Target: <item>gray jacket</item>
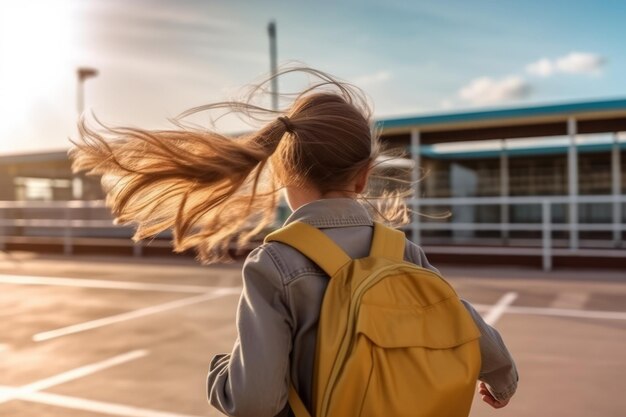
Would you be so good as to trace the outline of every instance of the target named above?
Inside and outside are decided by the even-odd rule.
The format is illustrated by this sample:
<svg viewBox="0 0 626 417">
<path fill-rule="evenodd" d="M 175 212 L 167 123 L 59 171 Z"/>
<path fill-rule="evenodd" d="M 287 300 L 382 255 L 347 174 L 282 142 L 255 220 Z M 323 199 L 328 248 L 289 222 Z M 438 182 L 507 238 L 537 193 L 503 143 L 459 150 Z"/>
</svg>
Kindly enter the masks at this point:
<svg viewBox="0 0 626 417">
<path fill-rule="evenodd" d="M 219 354 L 211 360 L 207 386 L 209 402 L 223 413 L 233 416 L 269 417 L 288 414 L 287 398 L 289 385 L 292 380 L 307 408 L 311 410 L 312 381 L 318 319 L 328 277 L 321 269 L 293 248 L 278 242 L 270 242 L 259 247 L 249 254 L 243 268 L 243 291 L 239 303 L 236 322 L 238 337 L 230 354 Z M 285 224 L 295 221 L 305 222 L 321 229 L 352 258 L 367 257 L 372 237 L 373 221 L 365 207 L 349 197 L 314 201 L 299 208 L 288 218 Z M 462 300 L 481 331 L 480 344 L 482 363 L 479 379 L 487 383 L 496 398 L 502 400 L 509 398 L 515 392 L 518 378 L 514 363 L 498 332 L 486 323 L 469 303 Z M 423 250 L 407 239 L 404 260 L 438 272 L 427 260 Z"/>
</svg>

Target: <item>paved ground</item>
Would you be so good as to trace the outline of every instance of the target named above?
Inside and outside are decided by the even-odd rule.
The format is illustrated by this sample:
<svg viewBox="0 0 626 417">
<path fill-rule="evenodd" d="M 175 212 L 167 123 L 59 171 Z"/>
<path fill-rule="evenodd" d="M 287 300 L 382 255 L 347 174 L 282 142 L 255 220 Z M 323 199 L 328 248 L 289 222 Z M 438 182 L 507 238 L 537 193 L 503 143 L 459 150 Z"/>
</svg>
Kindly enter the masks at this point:
<svg viewBox="0 0 626 417">
<path fill-rule="evenodd" d="M 155 417 L 218 416 L 205 402 L 205 378 L 207 365 L 213 354 L 230 350 L 235 336 L 233 325 L 240 284 L 238 264 L 222 267 L 197 267 L 190 260 L 154 259 L 137 262 L 127 258 L 54 258 L 15 253 L 10 256 L 0 254 L 0 417 L 57 416 L 80 417 L 101 415 Z M 502 333 L 517 361 L 521 376 L 519 392 L 508 407 L 493 411 L 476 397 L 472 413 L 473 417 L 494 416 L 625 416 L 626 405 L 624 376 L 626 372 L 626 273 L 570 271 L 545 273 L 530 269 L 469 269 L 440 267 L 461 295 L 471 301 Z"/>
</svg>

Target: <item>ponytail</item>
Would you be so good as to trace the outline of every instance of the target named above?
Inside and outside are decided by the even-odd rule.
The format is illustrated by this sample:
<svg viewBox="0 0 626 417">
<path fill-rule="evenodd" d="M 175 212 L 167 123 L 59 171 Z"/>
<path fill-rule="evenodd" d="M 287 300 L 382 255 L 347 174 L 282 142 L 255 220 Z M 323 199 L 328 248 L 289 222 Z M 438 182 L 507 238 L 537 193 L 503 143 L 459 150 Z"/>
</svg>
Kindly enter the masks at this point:
<svg viewBox="0 0 626 417">
<path fill-rule="evenodd" d="M 206 131 L 179 131 L 167 130 L 149 131 L 131 128 L 104 128 L 104 132 L 96 132 L 81 119 L 79 129 L 82 141 L 71 142 L 76 146 L 69 151 L 73 172 L 86 171 L 88 175 L 102 176 L 102 186 L 107 195 L 106 202 L 118 224 L 136 224 L 137 228 L 132 240 L 138 241 L 172 228 L 174 251 L 180 252 L 196 246 L 200 261 L 207 263 L 228 259 L 228 252 L 234 246 L 242 246 L 274 221 L 277 204 L 277 188 L 272 175 L 266 175 L 269 157 L 273 154 L 286 130 L 284 123 L 276 121 L 267 125 L 254 134 L 233 138 Z"/>
</svg>

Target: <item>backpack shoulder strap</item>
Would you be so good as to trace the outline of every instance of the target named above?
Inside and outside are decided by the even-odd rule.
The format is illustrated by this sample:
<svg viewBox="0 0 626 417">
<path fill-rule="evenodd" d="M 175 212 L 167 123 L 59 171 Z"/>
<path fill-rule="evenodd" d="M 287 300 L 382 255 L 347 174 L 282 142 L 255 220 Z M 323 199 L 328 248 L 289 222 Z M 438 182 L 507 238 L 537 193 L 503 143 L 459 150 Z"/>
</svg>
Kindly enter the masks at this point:
<svg viewBox="0 0 626 417">
<path fill-rule="evenodd" d="M 381 257 L 400 262 L 404 261 L 405 239 L 406 239 L 405 235 L 402 231 L 393 229 L 375 221 L 373 238 L 369 256 L 374 257 Z"/>
<path fill-rule="evenodd" d="M 311 415 L 306 408 L 300 397 L 297 392 L 293 384 L 290 384 L 288 399 L 289 404 L 291 409 L 296 417 L 311 417 Z"/>
<path fill-rule="evenodd" d="M 314 226 L 301 222 L 294 222 L 266 236 L 264 242 L 276 241 L 281 242 L 290 246 L 297 250 L 310 259 L 321 268 L 330 276 L 334 275 L 345 265 L 352 260 L 335 242 Z"/>
</svg>

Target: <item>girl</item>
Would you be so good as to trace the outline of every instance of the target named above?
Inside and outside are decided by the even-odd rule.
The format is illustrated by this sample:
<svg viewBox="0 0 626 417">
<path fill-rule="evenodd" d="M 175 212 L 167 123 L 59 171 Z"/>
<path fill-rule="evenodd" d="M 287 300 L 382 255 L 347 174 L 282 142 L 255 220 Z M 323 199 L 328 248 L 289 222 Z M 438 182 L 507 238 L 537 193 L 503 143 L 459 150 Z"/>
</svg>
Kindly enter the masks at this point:
<svg viewBox="0 0 626 417">
<path fill-rule="evenodd" d="M 373 133 L 368 103 L 359 90 L 312 69 L 290 68 L 278 74 L 301 72 L 317 77 L 320 81 L 295 96 L 294 102 L 282 111 L 269 110 L 251 102 L 264 91 L 265 82 L 253 88 L 247 100 L 219 103 L 192 109 L 182 115 L 187 116 L 202 110 L 224 109 L 241 113 L 265 124 L 251 133 L 236 137 L 228 137 L 215 132 L 185 126 L 177 119 L 179 130 L 152 131 L 130 128 L 107 129 L 106 134 L 89 129 L 81 119 L 79 127 L 82 138 L 70 152 L 74 171 L 88 170 L 90 174 L 101 175 L 108 202 L 118 222 L 138 224 L 134 239 L 139 240 L 172 228 L 175 251 L 196 247 L 201 262 L 210 263 L 227 258 L 230 248 L 243 246 L 273 223 L 281 189 L 293 213 L 286 222 L 302 221 L 321 229 L 352 258 L 365 257 L 369 252 L 374 219 L 395 224 L 407 223 L 409 213 L 403 198 L 410 189 L 382 190 L 375 196 L 367 183 L 380 167 L 376 162 L 381 152 L 377 135 Z M 289 415 L 288 388 L 292 381 L 306 407 L 311 410 L 312 380 L 318 319 L 328 277 L 306 257 L 290 247 L 276 241 L 254 248 L 243 265 L 243 291 L 237 313 L 238 336 L 231 353 L 215 356 L 210 363 L 207 388 L 210 403 L 223 413 L 233 416 L 262 416 Z M 496 330 L 485 323 L 470 304 L 462 301 L 481 331 L 480 347 L 482 360 L 479 393 L 494 408 L 504 407 L 516 389 L 518 377 L 514 362 Z M 404 260 L 438 272 L 429 262 L 420 247 L 406 240 Z M 383 176 L 383 185 L 392 179 Z"/>
</svg>

